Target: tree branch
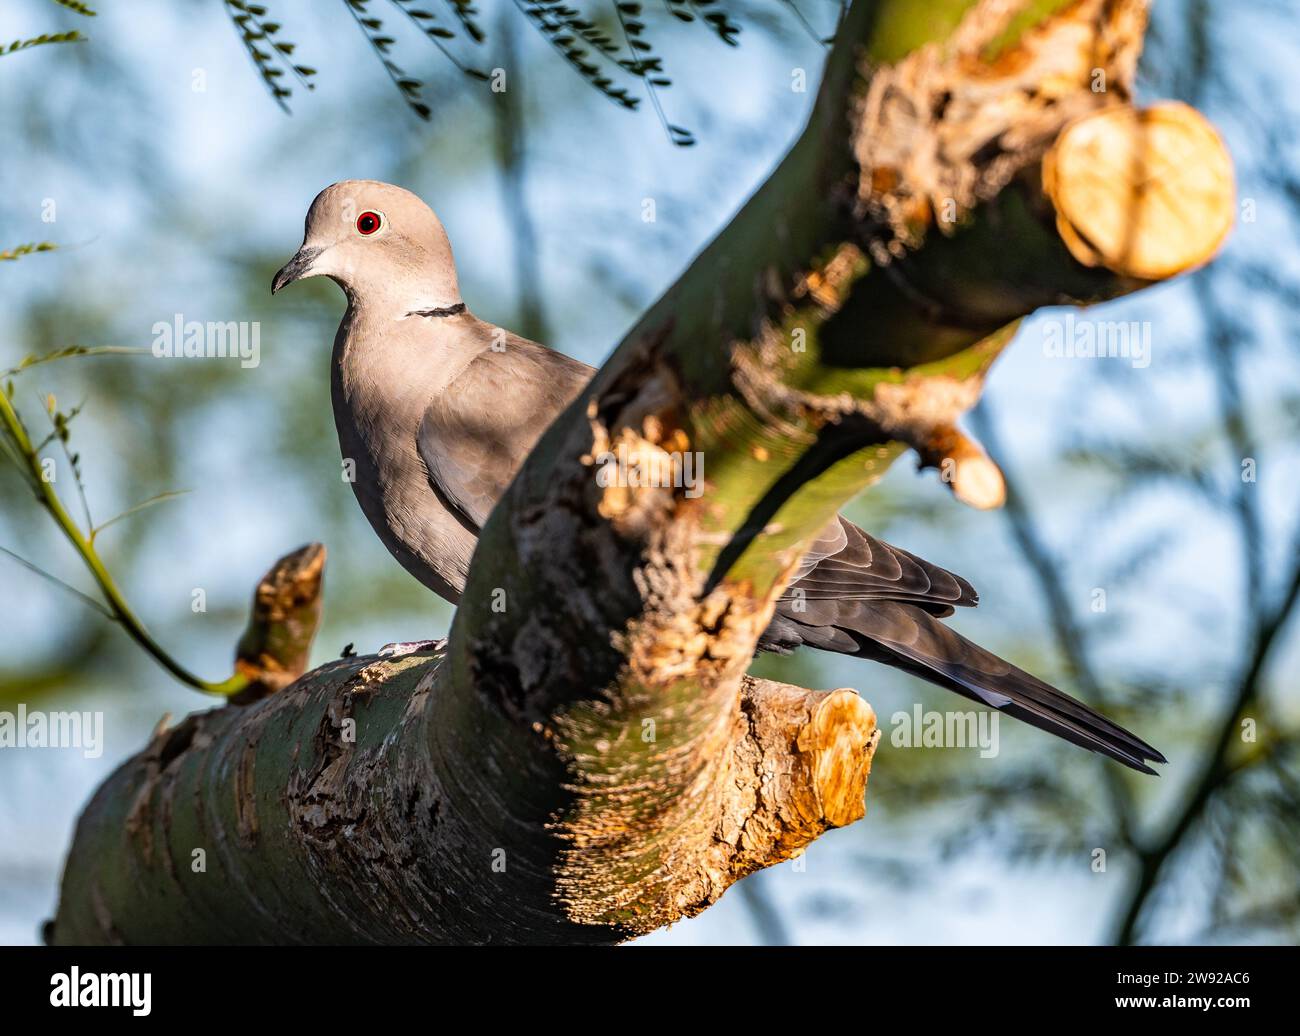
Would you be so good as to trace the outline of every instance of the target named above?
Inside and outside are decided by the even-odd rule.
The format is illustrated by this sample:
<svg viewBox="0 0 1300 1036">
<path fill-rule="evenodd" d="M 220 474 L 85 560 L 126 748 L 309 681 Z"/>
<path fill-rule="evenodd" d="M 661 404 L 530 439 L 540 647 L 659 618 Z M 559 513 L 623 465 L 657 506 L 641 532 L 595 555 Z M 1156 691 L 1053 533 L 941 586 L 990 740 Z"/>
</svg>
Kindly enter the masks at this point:
<svg viewBox="0 0 1300 1036">
<path fill-rule="evenodd" d="M 808 129 L 763 187 L 628 336 L 584 393 L 548 430 L 484 528 L 444 659 L 348 660 L 327 665 L 261 703 L 194 716 L 128 763 L 101 788 L 78 827 L 53 936 L 57 941 L 608 942 L 640 934 L 704 909 L 744 874 L 794 855 L 827 828 L 857 820 L 877 735 L 872 710 L 850 691 L 816 692 L 746 678 L 757 640 L 806 545 L 846 502 L 910 445 L 942 466 L 956 418 L 977 400 L 983 377 L 1023 315 L 1045 302 L 1100 301 L 1147 282 L 1071 253 L 1042 184 L 1042 160 L 1079 116 L 1124 108 L 1146 8 L 1130 0 L 1036 4 L 1018 21 L 1003 0 L 981 0 L 948 38 L 917 4 L 858 0 L 841 26 Z M 1115 188 L 1147 233 L 1162 233 L 1134 184 L 1120 178 Z M 957 219 L 948 225 L 940 190 L 952 188 Z M 1196 240 L 1184 258 L 1199 263 L 1213 244 Z M 1111 87 L 1099 94 L 1090 85 L 1099 61 Z M 194 850 L 206 849 L 207 871 L 193 872 Z M 902 33 L 911 45 L 884 63 Z"/>
</svg>

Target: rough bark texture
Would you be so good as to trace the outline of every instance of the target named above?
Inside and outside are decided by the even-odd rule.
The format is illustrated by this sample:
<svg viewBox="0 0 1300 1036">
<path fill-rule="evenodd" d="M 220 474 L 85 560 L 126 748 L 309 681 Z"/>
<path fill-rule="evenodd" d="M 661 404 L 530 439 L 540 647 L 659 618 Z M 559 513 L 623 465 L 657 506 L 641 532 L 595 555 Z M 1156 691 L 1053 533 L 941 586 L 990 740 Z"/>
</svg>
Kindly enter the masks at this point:
<svg viewBox="0 0 1300 1036">
<path fill-rule="evenodd" d="M 309 544 L 280 559 L 264 576 L 255 590 L 249 622 L 237 645 L 235 663 L 236 671 L 248 679 L 249 685 L 231 699 L 234 704 L 246 704 L 282 690 L 303 674 L 307 666 L 310 652 L 321 617 L 323 575 L 326 557 L 325 548 L 319 544 Z"/>
<path fill-rule="evenodd" d="M 182 942 L 416 942 L 613 941 L 620 932 L 603 926 L 584 931 L 554 905 L 539 843 L 554 838 L 536 830 L 525 799 L 495 802 L 464 759 L 476 757 L 473 733 L 441 729 L 433 703 L 444 686 L 445 662 L 423 655 L 393 660 L 358 658 L 337 662 L 254 706 L 202 712 L 156 734 L 148 747 L 114 775 L 91 802 L 81 831 L 111 850 L 92 864 L 69 867 L 53 938 L 60 942 L 157 943 Z M 852 691 L 816 692 L 747 679 L 727 750 L 732 783 L 721 800 L 707 855 L 690 883 L 689 902 L 710 903 L 728 884 L 754 869 L 795 854 L 825 829 L 859 818 L 876 734 L 872 710 Z M 534 789 L 549 798 L 561 789 L 555 783 Z"/>
<path fill-rule="evenodd" d="M 987 371 L 1023 316 L 1044 303 L 1101 301 L 1148 283 L 1073 255 L 1042 185 L 1041 159 L 1075 117 L 1126 105 L 1146 12 L 1137 0 L 856 2 L 841 27 L 807 131 L 746 207 L 643 318 L 577 402 L 547 432 L 484 530 L 445 657 L 333 662 L 263 701 L 188 718 L 115 773 L 86 808 L 69 859 L 53 938 L 58 941 L 607 942 L 646 932 L 705 908 L 744 874 L 794 855 L 827 828 L 857 820 L 877 735 L 872 711 L 850 691 L 814 692 L 746 678 L 755 643 L 808 540 L 909 445 L 968 501 L 989 507 L 1002 497 L 997 468 L 954 423 L 977 399 Z M 607 483 L 600 475 L 617 453 L 646 467 L 703 457 L 706 490 Z M 1204 241 L 1189 244 L 1183 268 L 1209 254 Z M 193 870 L 194 850 L 206 849 L 207 870 Z"/>
</svg>

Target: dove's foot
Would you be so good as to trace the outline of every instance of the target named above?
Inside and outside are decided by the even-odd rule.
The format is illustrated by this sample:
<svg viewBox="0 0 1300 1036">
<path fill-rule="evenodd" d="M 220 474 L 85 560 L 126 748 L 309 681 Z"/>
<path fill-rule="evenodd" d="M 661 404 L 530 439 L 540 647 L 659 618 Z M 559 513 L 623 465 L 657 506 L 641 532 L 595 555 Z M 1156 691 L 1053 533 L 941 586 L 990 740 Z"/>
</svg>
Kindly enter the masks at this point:
<svg viewBox="0 0 1300 1036">
<path fill-rule="evenodd" d="M 447 643 L 446 639 L 396 642 L 385 645 L 379 649 L 378 655 L 394 657 L 417 653 L 440 653 L 446 650 Z"/>
</svg>

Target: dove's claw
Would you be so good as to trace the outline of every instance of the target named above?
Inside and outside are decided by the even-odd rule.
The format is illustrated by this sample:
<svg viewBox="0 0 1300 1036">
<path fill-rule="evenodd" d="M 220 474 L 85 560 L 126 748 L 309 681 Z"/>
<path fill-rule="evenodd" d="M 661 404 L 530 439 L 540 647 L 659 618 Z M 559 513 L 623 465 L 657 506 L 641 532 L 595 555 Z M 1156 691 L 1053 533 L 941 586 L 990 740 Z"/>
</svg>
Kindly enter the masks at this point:
<svg viewBox="0 0 1300 1036">
<path fill-rule="evenodd" d="M 415 653 L 440 653 L 446 650 L 447 639 L 437 639 L 406 642 L 396 642 L 385 645 L 379 649 L 378 656 L 402 656 Z"/>
</svg>

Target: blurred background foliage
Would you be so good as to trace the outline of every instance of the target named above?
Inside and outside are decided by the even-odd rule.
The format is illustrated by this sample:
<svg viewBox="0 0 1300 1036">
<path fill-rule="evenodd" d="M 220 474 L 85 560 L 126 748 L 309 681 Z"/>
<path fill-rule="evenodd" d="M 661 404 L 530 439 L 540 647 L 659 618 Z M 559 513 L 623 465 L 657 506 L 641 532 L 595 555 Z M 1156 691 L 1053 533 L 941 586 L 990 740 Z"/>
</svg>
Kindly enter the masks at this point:
<svg viewBox="0 0 1300 1036">
<path fill-rule="evenodd" d="M 157 320 L 258 321 L 262 362 L 112 356 L 63 361 L 17 375 L 14 400 L 36 428 L 50 392 L 64 410 L 82 404 L 72 433 L 97 521 L 168 489 L 190 492 L 113 526 L 99 544 L 138 612 L 185 664 L 214 680 L 225 676 L 255 580 L 275 557 L 311 539 L 328 545 L 325 620 L 313 660 L 445 632 L 451 612 L 395 566 L 368 527 L 342 477 L 329 400 L 327 359 L 343 300 L 329 282 L 310 281 L 271 302 L 269 276 L 298 247 L 304 211 L 319 188 L 345 177 L 383 178 L 416 190 L 438 210 L 455 244 L 465 298 L 479 315 L 596 364 L 769 171 L 802 125 L 840 9 L 839 0 L 672 0 L 650 5 L 519 0 L 185 2 L 10 0 L 0 20 L 4 40 L 49 40 L 0 52 L 5 149 L 0 167 L 0 370 L 68 344 L 149 346 Z M 1127 722 L 1171 758 L 1160 780 L 1145 779 L 1007 721 L 993 759 L 973 749 L 911 749 L 890 745 L 895 713 L 960 707 L 945 693 L 882 667 L 813 655 L 758 661 L 756 672 L 806 685 L 859 687 L 885 727 L 865 821 L 819 840 L 803 858 L 753 876 L 701 917 L 649 938 L 661 942 L 943 942 L 1294 941 L 1300 932 L 1300 695 L 1296 688 L 1300 383 L 1293 354 L 1300 315 L 1300 193 L 1294 1 L 1160 0 L 1143 63 L 1143 95 L 1187 99 L 1219 124 L 1237 160 L 1243 217 L 1222 258 L 1200 273 L 1105 307 L 1089 318 L 1150 322 L 1151 366 L 1046 356 L 1039 314 L 999 365 L 972 425 L 1004 465 L 1013 493 L 1004 513 L 970 513 L 905 461 L 850 510 L 866 528 L 967 576 L 982 592 L 981 608 L 954 620 L 959 629 Z M 30 942 L 52 909 L 61 860 L 79 807 L 112 766 L 141 746 L 161 714 L 204 708 L 91 609 L 0 556 L 0 708 L 103 710 L 106 750 L 95 760 L 73 750 L 0 749 L 0 942 Z M 88 591 L 74 557 L 13 471 L 0 465 L 0 544 Z M 960 4 L 917 2 L 918 17 L 947 17 Z M 194 589 L 206 591 L 207 611 L 191 610 Z"/>
</svg>

